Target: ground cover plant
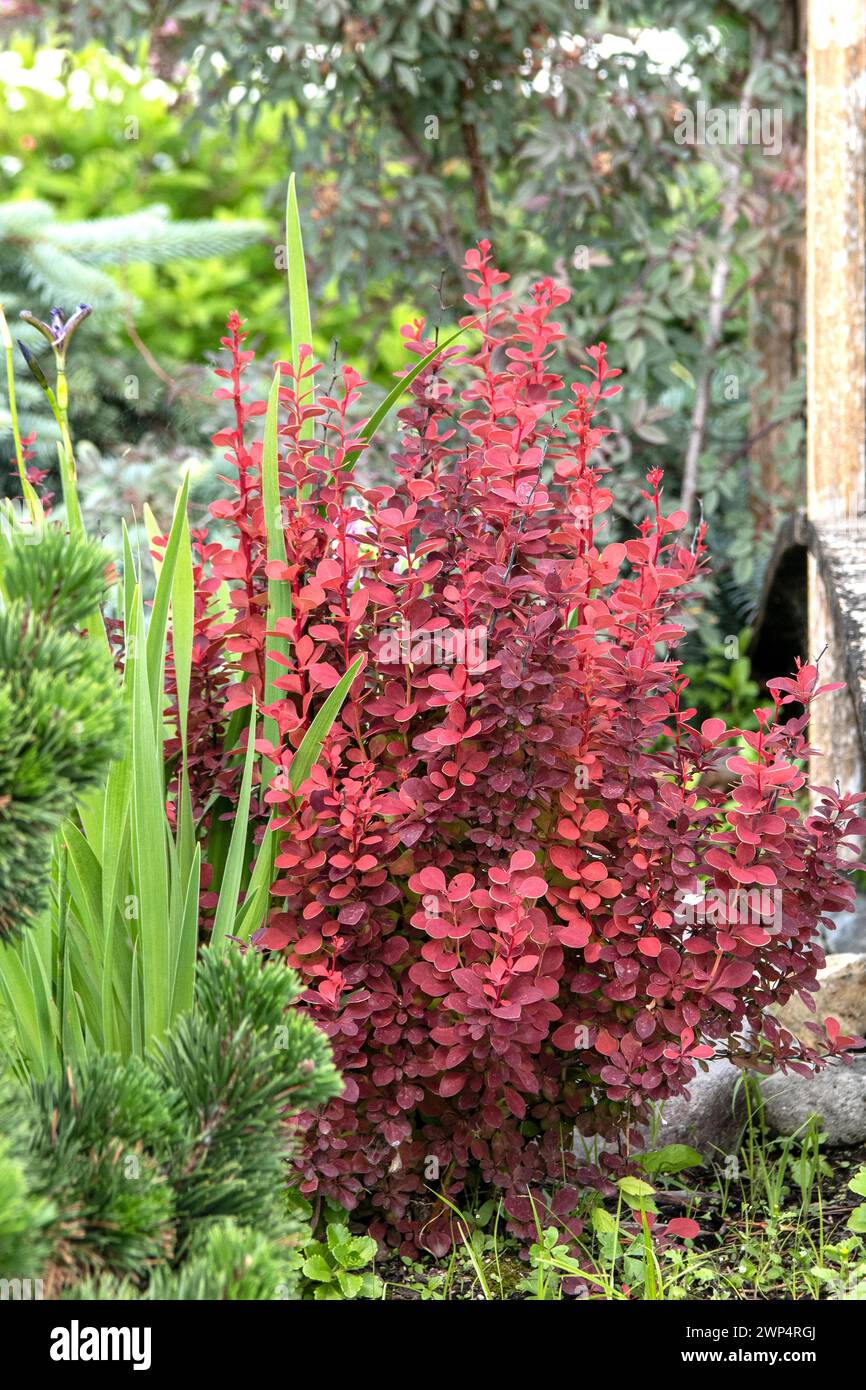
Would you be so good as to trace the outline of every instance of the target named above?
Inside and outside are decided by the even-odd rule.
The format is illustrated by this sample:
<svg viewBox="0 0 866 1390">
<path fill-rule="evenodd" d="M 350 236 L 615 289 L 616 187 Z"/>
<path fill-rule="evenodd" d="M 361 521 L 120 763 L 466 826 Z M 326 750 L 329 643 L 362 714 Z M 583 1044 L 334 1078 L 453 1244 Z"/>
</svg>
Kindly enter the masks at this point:
<svg viewBox="0 0 866 1390">
<path fill-rule="evenodd" d="M 863 1301 L 866 1297 L 866 1249 L 862 1240 L 863 1210 L 857 1204 L 866 1184 L 862 1148 L 829 1155 L 819 1123 L 813 1120 L 791 1139 L 773 1139 L 765 1129 L 757 1091 L 736 1152 L 712 1163 L 682 1144 L 646 1152 L 636 1175 L 620 1179 L 610 1197 L 585 1190 L 576 1209 L 584 1225 L 577 1237 L 562 1220 L 538 1207 L 534 1239 L 527 1248 L 505 1231 L 500 1201 L 470 1202 L 452 1212 L 454 1244 L 447 1258 L 434 1261 L 393 1256 L 378 1263 L 386 1300 L 663 1301 Z"/>
</svg>

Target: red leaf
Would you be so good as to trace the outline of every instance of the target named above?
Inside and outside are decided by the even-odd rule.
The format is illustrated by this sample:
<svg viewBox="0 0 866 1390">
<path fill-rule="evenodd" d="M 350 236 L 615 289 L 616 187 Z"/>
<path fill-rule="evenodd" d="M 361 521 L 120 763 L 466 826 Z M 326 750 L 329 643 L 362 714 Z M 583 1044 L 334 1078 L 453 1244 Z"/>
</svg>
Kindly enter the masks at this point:
<svg viewBox="0 0 866 1390">
<path fill-rule="evenodd" d="M 520 897 L 535 899 L 542 897 L 546 894 L 548 886 L 546 880 L 537 875 L 531 875 L 526 877 L 516 879 L 514 883 L 515 890 Z"/>
<path fill-rule="evenodd" d="M 666 1233 L 667 1234 L 685 1239 L 695 1239 L 700 1233 L 700 1228 L 697 1222 L 689 1218 L 675 1218 L 667 1224 Z"/>
<path fill-rule="evenodd" d="M 604 1028 L 600 1028 L 594 1044 L 595 1050 L 606 1056 L 611 1056 L 617 1052 L 619 1044 Z"/>
<path fill-rule="evenodd" d="M 439 1095 L 444 1098 L 452 1097 L 459 1093 L 465 1085 L 468 1078 L 466 1073 L 449 1073 L 442 1077 L 439 1084 Z"/>
</svg>

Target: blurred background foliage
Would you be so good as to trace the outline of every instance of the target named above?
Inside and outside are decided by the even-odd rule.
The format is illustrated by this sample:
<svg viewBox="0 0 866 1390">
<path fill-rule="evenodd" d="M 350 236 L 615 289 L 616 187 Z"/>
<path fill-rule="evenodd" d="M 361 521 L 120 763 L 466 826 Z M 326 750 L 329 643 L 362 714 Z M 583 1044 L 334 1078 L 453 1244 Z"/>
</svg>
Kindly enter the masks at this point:
<svg viewBox="0 0 866 1390">
<path fill-rule="evenodd" d="M 280 264 L 281 214 L 287 168 L 300 174 L 319 352 L 349 360 L 383 389 L 403 361 L 399 324 L 414 313 L 448 324 L 459 315 L 461 252 L 481 235 L 492 236 L 500 262 L 520 287 L 544 272 L 570 284 L 574 297 L 563 315 L 576 345 L 606 340 L 611 360 L 626 368 L 608 460 L 618 473 L 640 478 L 649 466 L 664 465 L 672 500 L 690 469 L 709 526 L 715 568 L 709 641 L 737 632 L 751 614 L 777 521 L 798 501 L 802 483 L 803 407 L 799 316 L 803 167 L 803 67 L 798 6 L 790 0 L 576 0 L 345 0 L 129 1 L 123 6 L 92 0 L 59 0 L 48 9 L 25 0 L 6 0 L 1 12 L 9 43 L 0 73 L 8 115 L 0 141 L 0 203 L 42 199 L 60 224 L 164 208 L 166 223 L 263 221 L 261 234 L 230 254 L 128 259 L 111 270 L 125 297 L 113 328 L 96 317 L 92 351 L 107 353 L 118 387 L 127 369 L 141 377 L 147 442 L 131 432 L 128 410 L 92 412 L 85 422 L 104 478 L 135 444 L 139 484 L 152 451 L 155 463 L 201 451 L 216 418 L 206 375 L 227 311 L 238 307 L 264 356 L 285 349 L 284 278 Z M 726 109 L 744 104 L 780 113 L 782 150 L 678 143 L 674 131 L 698 101 Z"/>
</svg>

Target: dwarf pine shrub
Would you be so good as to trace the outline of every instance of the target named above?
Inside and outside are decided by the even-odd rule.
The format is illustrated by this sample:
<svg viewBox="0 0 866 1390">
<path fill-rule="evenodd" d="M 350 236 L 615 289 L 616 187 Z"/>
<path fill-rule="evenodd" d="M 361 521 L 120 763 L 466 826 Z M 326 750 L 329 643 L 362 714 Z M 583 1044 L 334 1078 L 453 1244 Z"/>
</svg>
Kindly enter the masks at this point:
<svg viewBox="0 0 866 1390">
<path fill-rule="evenodd" d="M 97 543 L 68 537 L 59 527 L 47 524 L 33 531 L 6 524 L 0 532 L 0 938 L 9 939 L 33 922 L 48 899 L 52 837 L 83 791 L 99 782 L 111 757 L 118 751 L 124 720 L 121 694 L 107 645 L 82 636 L 81 630 L 97 612 L 105 591 L 108 557 Z"/>
<path fill-rule="evenodd" d="M 301 1223 L 290 1215 L 285 1194 L 288 1137 L 286 1119 L 339 1093 L 340 1084 L 324 1034 L 294 1007 L 300 988 L 296 975 L 277 964 L 265 964 L 258 952 L 233 949 L 224 957 L 206 950 L 198 968 L 195 1009 L 177 1022 L 160 1050 L 146 1058 L 95 1057 L 76 1074 L 71 1071 L 28 1090 L 7 1090 L 2 1107 L 2 1130 L 11 1135 L 8 1152 L 0 1154 L 0 1277 L 40 1274 L 48 1297 L 289 1298 L 296 1287 Z"/>
</svg>

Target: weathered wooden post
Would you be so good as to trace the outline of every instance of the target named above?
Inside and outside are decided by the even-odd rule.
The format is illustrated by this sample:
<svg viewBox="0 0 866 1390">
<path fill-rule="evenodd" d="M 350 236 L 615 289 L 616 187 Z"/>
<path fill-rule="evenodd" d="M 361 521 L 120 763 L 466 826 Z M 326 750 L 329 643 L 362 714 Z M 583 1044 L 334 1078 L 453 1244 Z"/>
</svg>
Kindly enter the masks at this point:
<svg viewBox="0 0 866 1390">
<path fill-rule="evenodd" d="M 748 431 L 752 441 L 748 452 L 752 518 L 756 535 L 776 530 L 793 503 L 800 506 L 805 484 L 805 457 L 801 458 L 797 479 L 781 478 L 779 465 L 781 429 L 773 426 L 784 415 L 783 400 L 802 369 L 805 340 L 805 242 L 800 227 L 795 240 L 782 235 L 776 243 L 767 276 L 760 276 L 750 295 L 750 339 L 763 375 L 763 390 L 751 399 Z M 773 46 L 778 50 L 788 50 L 793 60 L 805 61 L 807 37 L 806 6 L 798 0 L 782 0 Z M 774 187 L 781 161 L 771 158 L 757 161 L 751 171 L 758 213 L 772 223 L 777 216 L 778 196 Z M 795 124 L 787 123 L 783 146 L 793 160 L 795 148 L 802 151 L 805 145 L 805 116 Z"/>
<path fill-rule="evenodd" d="M 818 537 L 808 559 L 809 611 L 809 658 L 814 659 L 827 647 L 821 662 L 821 678 L 866 685 L 866 405 L 866 23 L 866 0 L 810 0 L 808 23 L 807 372 L 808 390 L 807 514 Z M 844 789 L 863 789 L 862 710 L 855 712 L 850 689 L 817 701 L 811 727 L 811 740 L 825 755 L 815 770 L 821 784 L 838 779 Z"/>
</svg>

